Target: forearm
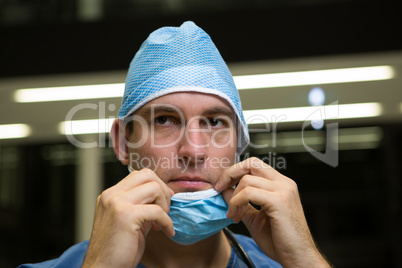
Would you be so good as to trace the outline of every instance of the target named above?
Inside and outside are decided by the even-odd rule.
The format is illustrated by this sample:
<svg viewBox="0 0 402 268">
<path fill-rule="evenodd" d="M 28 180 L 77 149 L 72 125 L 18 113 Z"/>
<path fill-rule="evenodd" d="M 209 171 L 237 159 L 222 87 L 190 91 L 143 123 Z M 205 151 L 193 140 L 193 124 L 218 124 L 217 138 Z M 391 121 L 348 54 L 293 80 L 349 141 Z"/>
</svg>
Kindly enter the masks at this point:
<svg viewBox="0 0 402 268">
<path fill-rule="evenodd" d="M 280 261 L 281 265 L 285 268 L 331 268 L 333 267 L 329 262 L 321 251 L 320 251 L 316 245 L 310 249 L 307 249 L 304 251 L 294 255 L 291 257 L 283 259 Z"/>
</svg>

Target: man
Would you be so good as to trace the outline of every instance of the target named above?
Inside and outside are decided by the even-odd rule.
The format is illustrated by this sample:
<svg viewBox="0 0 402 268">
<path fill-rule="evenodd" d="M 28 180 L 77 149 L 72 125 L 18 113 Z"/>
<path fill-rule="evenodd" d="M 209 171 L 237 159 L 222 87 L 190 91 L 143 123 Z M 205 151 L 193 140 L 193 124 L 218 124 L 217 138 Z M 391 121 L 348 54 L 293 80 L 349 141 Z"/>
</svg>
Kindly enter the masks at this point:
<svg viewBox="0 0 402 268">
<path fill-rule="evenodd" d="M 254 267 L 330 267 L 315 245 L 306 222 L 295 182 L 279 173 L 258 159 L 250 158 L 238 163 L 238 156 L 247 146 L 249 139 L 247 126 L 243 117 L 239 96 L 229 70 L 208 35 L 192 22 L 186 22 L 180 27 L 165 27 L 153 32 L 143 44 L 131 63 L 127 78 L 123 103 L 111 131 L 116 155 L 132 172 L 116 185 L 104 191 L 98 198 L 91 240 L 71 247 L 60 258 L 40 264 L 25 267 L 115 267 Z M 233 221 L 243 221 L 253 238 L 233 234 L 224 228 Z M 260 211 L 253 207 L 250 203 L 260 206 Z"/>
</svg>

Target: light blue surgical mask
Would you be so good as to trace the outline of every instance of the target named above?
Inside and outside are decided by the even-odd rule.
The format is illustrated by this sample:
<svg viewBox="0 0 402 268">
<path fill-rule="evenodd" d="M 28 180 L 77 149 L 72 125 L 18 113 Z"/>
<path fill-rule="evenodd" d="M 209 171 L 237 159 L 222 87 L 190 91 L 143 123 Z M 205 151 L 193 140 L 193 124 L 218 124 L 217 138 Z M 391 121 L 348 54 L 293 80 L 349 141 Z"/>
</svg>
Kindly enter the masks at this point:
<svg viewBox="0 0 402 268">
<path fill-rule="evenodd" d="M 209 190 L 194 192 L 182 193 L 178 193 L 172 196 L 171 201 L 170 213 L 168 214 L 173 222 L 174 229 L 176 233 L 172 239 L 177 243 L 183 245 L 191 245 L 215 234 L 233 222 L 232 220 L 227 218 L 226 215 L 228 207 L 221 194 L 214 189 L 209 189 Z"/>
</svg>

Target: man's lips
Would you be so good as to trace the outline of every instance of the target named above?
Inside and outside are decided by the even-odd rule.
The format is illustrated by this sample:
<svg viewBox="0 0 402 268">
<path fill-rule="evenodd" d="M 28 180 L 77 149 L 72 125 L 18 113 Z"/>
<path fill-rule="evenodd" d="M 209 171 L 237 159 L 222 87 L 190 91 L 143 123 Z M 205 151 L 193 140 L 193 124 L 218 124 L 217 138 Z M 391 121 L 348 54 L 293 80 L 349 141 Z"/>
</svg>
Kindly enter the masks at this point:
<svg viewBox="0 0 402 268">
<path fill-rule="evenodd" d="M 211 183 L 207 180 L 200 177 L 184 176 L 170 180 L 169 182 L 170 186 L 176 188 L 174 192 L 192 191 L 203 190 L 207 188 L 211 188 Z"/>
</svg>

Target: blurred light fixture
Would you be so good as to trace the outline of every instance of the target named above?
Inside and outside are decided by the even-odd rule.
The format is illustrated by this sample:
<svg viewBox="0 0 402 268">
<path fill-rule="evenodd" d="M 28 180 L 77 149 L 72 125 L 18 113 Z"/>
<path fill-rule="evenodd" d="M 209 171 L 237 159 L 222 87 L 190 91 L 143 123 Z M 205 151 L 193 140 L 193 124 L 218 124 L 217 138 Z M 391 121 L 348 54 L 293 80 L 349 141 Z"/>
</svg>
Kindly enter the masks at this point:
<svg viewBox="0 0 402 268">
<path fill-rule="evenodd" d="M 245 110 L 244 113 L 245 119 L 247 124 L 276 123 L 286 122 L 315 121 L 331 119 L 342 119 L 359 118 L 380 116 L 382 113 L 382 105 L 379 103 L 358 103 L 356 104 L 340 104 L 321 106 L 294 107 L 292 108 L 268 109 L 252 110 Z"/>
<path fill-rule="evenodd" d="M 316 87 L 312 89 L 311 89 L 308 96 L 309 101 L 310 105 L 314 106 L 319 105 L 323 105 L 325 101 L 325 94 L 322 88 Z"/>
<path fill-rule="evenodd" d="M 320 120 L 313 120 L 311 121 L 311 125 L 314 129 L 319 130 L 323 128 L 324 126 L 324 120 L 322 119 Z"/>
<path fill-rule="evenodd" d="M 59 123 L 58 129 L 60 134 L 67 135 L 78 135 L 82 134 L 103 133 L 109 133 L 114 120 L 114 118 L 109 118 L 107 119 L 100 119 L 80 120 L 76 120 L 66 121 Z"/>
<path fill-rule="evenodd" d="M 28 125 L 24 124 L 3 124 L 5 125 L 0 125 L 0 139 L 6 139 L 23 138 L 29 136 L 31 132 L 31 128 Z"/>
<path fill-rule="evenodd" d="M 315 106 L 323 105 L 325 102 L 325 94 L 321 87 L 316 87 L 312 89 L 311 89 L 308 96 L 309 101 L 310 105 Z M 311 121 L 311 125 L 314 129 L 319 130 L 323 128 L 324 126 L 324 121 L 323 119 L 319 119 L 317 120 L 313 120 Z"/>
<path fill-rule="evenodd" d="M 252 143 L 257 146 L 253 149 L 255 152 L 263 154 L 267 152 L 268 147 L 271 151 L 287 153 L 294 152 L 307 152 L 306 145 L 313 147 L 318 150 L 324 150 L 326 142 L 326 132 L 322 130 L 305 130 L 301 131 L 293 131 L 273 133 L 257 133 L 253 135 Z M 374 149 L 379 147 L 383 138 L 383 130 L 379 127 L 360 127 L 356 128 L 340 128 L 338 134 L 338 150 L 353 150 Z"/>
<path fill-rule="evenodd" d="M 373 66 L 371 67 L 364 67 L 350 68 L 334 69 L 309 71 L 293 72 L 268 74 L 248 75 L 238 76 L 234 77 L 235 83 L 239 90 L 246 89 L 269 88 L 276 87 L 295 86 L 308 85 L 329 84 L 336 83 L 357 82 L 383 80 L 394 78 L 394 68 L 391 66 Z"/>
<path fill-rule="evenodd" d="M 267 74 L 234 76 L 234 80 L 236 85 L 239 90 L 248 89 L 308 85 L 369 81 L 390 79 L 394 77 L 394 70 L 392 66 L 375 66 L 371 67 L 348 68 L 310 71 L 294 72 Z M 19 89 L 15 91 L 14 96 L 15 101 L 23 103 L 28 102 L 42 102 L 59 101 L 83 99 L 112 98 L 122 97 L 124 92 L 124 83 L 115 83 L 111 84 L 88 85 L 53 87 Z"/>
<path fill-rule="evenodd" d="M 56 101 L 73 100 L 86 99 L 109 98 L 122 97 L 124 92 L 124 83 L 115 83 L 111 84 L 89 85 L 71 86 L 55 87 L 33 88 L 20 89 L 16 90 L 14 94 L 14 98 L 16 102 L 24 103 L 29 102 L 47 102 Z"/>
</svg>

